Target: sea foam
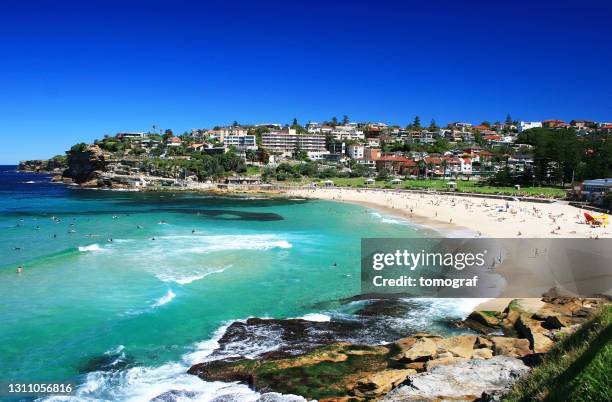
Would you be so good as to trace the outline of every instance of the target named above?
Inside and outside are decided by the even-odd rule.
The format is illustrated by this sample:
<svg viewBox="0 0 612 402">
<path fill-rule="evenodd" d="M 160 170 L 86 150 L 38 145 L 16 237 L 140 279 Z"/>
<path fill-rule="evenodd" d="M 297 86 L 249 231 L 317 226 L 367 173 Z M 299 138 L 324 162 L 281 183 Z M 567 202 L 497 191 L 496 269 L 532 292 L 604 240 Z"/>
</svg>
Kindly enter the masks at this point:
<svg viewBox="0 0 612 402">
<path fill-rule="evenodd" d="M 166 294 L 158 299 L 157 300 L 152 306 L 154 308 L 164 305 L 172 301 L 175 297 L 176 296 L 174 292 L 170 289 L 169 289 Z"/>
</svg>

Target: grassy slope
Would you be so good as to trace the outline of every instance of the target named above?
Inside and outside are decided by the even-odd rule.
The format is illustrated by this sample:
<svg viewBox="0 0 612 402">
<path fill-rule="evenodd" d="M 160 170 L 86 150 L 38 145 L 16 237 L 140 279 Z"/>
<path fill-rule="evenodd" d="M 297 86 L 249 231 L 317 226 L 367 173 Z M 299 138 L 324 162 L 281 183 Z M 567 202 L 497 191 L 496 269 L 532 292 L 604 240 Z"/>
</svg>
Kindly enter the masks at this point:
<svg viewBox="0 0 612 402">
<path fill-rule="evenodd" d="M 513 187 L 500 187 L 484 185 L 476 181 L 452 180 L 456 182 L 458 191 L 463 192 L 490 194 L 517 195 L 528 196 L 538 196 L 542 194 L 549 197 L 561 198 L 565 197 L 565 190 L 560 188 L 544 187 L 524 187 L 518 190 Z M 330 178 L 336 186 L 345 187 L 360 187 L 414 189 L 429 189 L 441 191 L 448 191 L 448 180 L 434 180 L 430 179 L 424 180 L 408 179 L 399 184 L 395 185 L 390 184 L 390 180 L 376 180 L 374 184 L 365 186 L 365 178 Z M 287 184 L 301 184 L 308 185 L 313 182 L 324 181 L 313 178 L 302 178 L 298 180 L 283 182 Z"/>
<path fill-rule="evenodd" d="M 612 305 L 606 305 L 588 322 L 583 325 L 577 332 L 561 340 L 545 358 L 542 364 L 537 367 L 529 374 L 518 381 L 504 400 L 509 401 L 608 401 L 612 400 Z"/>
</svg>

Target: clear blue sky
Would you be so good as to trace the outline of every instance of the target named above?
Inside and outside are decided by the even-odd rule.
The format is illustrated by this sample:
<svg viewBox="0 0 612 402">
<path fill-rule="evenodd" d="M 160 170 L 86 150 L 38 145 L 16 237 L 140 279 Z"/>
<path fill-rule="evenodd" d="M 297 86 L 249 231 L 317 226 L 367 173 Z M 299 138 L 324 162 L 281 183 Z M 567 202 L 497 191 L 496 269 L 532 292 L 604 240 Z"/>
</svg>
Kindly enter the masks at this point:
<svg viewBox="0 0 612 402">
<path fill-rule="evenodd" d="M 610 121 L 612 117 L 612 4 L 611 0 L 556 1 L 468 1 L 301 1 L 198 1 L 21 1 L 0 1 L 0 118 L 2 137 L 0 163 L 12 163 L 24 158 L 42 158 L 61 153 L 73 143 L 92 140 L 121 130 L 144 131 L 153 124 L 179 132 L 193 128 L 227 124 L 234 120 L 245 123 L 314 121 L 349 115 L 352 120 L 373 120 L 405 125 L 418 113 L 425 124 L 433 117 L 439 124 L 455 120 L 475 122 L 503 120 L 508 112 L 517 119 L 580 118 Z"/>
</svg>

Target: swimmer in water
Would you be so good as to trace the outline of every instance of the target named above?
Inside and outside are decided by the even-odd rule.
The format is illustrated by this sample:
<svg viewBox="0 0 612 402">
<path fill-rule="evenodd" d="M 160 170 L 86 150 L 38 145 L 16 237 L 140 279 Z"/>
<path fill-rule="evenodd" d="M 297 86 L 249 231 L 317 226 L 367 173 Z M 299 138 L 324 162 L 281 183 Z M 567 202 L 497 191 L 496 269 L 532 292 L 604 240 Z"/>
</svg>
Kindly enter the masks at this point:
<svg viewBox="0 0 612 402">
<path fill-rule="evenodd" d="M 18 266 L 17 270 L 15 271 L 19 274 L 23 272 L 23 268 L 22 266 Z"/>
</svg>

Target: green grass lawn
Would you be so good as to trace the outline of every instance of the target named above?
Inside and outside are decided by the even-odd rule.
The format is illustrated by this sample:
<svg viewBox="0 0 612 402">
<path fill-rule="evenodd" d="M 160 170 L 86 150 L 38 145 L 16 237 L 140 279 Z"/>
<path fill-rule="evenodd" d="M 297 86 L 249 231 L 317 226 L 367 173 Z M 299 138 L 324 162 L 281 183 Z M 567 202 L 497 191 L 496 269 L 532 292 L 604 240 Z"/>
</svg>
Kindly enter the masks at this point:
<svg viewBox="0 0 612 402">
<path fill-rule="evenodd" d="M 543 401 L 612 401 L 612 305 L 606 305 L 601 308 L 590 321 L 584 324 L 577 332 L 562 339 L 545 357 L 542 363 L 525 376 L 516 382 L 508 394 L 501 400 L 512 402 Z"/>
<path fill-rule="evenodd" d="M 480 182 L 475 181 L 453 180 L 457 185 L 457 191 L 462 192 L 490 194 L 497 194 L 517 196 L 539 196 L 543 195 L 547 197 L 561 198 L 565 197 L 565 190 L 560 188 L 544 187 L 523 187 L 519 190 L 513 187 L 500 187 L 484 185 Z M 366 185 L 366 179 L 361 177 L 359 178 L 331 178 L 335 186 L 344 187 L 361 187 L 384 188 L 417 189 L 430 189 L 440 191 L 448 191 L 448 182 L 452 180 L 435 180 L 429 179 L 421 180 L 413 179 L 403 180 L 402 183 L 395 185 L 390 183 L 391 179 L 385 180 L 376 180 L 374 184 Z M 287 184 L 296 184 L 307 185 L 313 182 L 322 181 L 318 179 L 303 178 L 293 181 L 287 182 Z"/>
<path fill-rule="evenodd" d="M 261 168 L 257 166 L 247 166 L 247 168 L 246 175 L 251 176 L 260 175 L 261 173 Z"/>
</svg>

